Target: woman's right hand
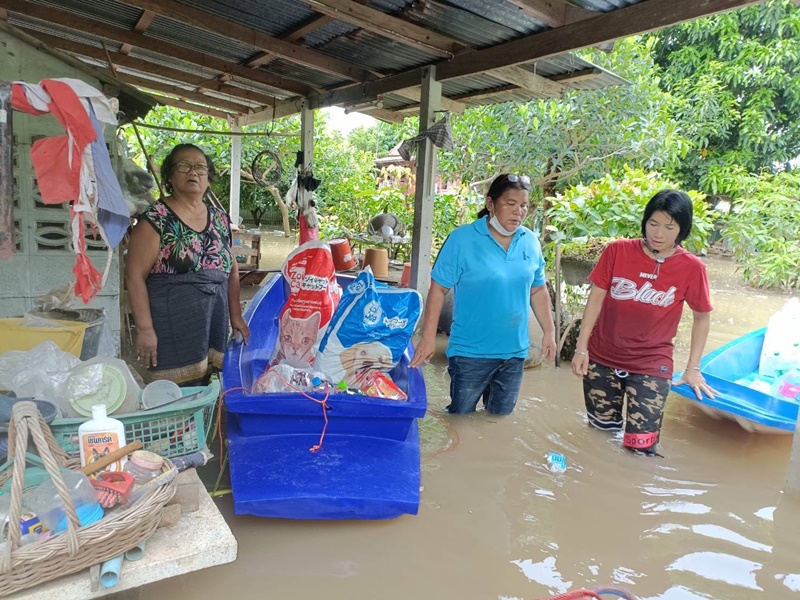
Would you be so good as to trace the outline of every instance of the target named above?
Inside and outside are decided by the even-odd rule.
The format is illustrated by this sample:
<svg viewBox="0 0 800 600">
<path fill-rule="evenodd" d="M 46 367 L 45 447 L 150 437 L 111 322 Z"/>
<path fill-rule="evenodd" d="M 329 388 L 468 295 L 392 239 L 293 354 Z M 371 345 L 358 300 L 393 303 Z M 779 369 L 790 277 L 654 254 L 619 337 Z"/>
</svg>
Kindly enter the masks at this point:
<svg viewBox="0 0 800 600">
<path fill-rule="evenodd" d="M 571 365 L 573 374 L 582 380 L 588 373 L 589 357 L 588 352 L 581 354 L 576 351 L 573 357 Z"/>
<path fill-rule="evenodd" d="M 411 368 L 417 367 L 424 363 L 427 363 L 433 356 L 435 352 L 435 339 L 428 339 L 424 336 L 416 345 L 414 354 L 409 364 L 410 369 Z"/>
<path fill-rule="evenodd" d="M 153 328 L 137 330 L 137 342 L 136 349 L 138 362 L 148 368 L 157 367 L 157 336 Z"/>
</svg>

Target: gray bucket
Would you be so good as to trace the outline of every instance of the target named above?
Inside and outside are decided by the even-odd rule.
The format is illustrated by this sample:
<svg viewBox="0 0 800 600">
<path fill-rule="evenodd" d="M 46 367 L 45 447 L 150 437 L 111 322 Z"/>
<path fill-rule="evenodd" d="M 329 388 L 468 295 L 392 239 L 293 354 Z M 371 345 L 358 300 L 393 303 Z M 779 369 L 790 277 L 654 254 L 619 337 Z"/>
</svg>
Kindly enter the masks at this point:
<svg viewBox="0 0 800 600">
<path fill-rule="evenodd" d="M 80 308 L 78 309 L 54 309 L 50 311 L 42 312 L 36 312 L 30 313 L 36 316 L 51 319 L 81 322 L 87 325 L 84 335 L 84 339 L 81 351 L 80 360 L 85 361 L 98 355 L 101 336 L 105 319 L 105 312 L 103 309 L 91 308 Z"/>
</svg>

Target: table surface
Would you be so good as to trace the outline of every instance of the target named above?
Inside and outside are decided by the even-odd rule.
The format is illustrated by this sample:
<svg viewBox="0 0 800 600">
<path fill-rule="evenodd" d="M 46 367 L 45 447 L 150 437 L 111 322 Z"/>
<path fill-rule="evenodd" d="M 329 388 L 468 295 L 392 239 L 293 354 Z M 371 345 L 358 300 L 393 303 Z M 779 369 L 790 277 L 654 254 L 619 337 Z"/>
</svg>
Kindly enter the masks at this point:
<svg viewBox="0 0 800 600">
<path fill-rule="evenodd" d="M 146 544 L 143 558 L 138 561 L 124 561 L 119 582 L 115 587 L 101 588 L 96 592 L 91 592 L 89 569 L 7 596 L 8 600 L 78 600 L 98 598 L 212 566 L 233 562 L 237 556 L 237 542 L 226 522 L 206 490 L 201 485 L 199 511 L 184 514 L 173 528 L 160 527 Z"/>
</svg>

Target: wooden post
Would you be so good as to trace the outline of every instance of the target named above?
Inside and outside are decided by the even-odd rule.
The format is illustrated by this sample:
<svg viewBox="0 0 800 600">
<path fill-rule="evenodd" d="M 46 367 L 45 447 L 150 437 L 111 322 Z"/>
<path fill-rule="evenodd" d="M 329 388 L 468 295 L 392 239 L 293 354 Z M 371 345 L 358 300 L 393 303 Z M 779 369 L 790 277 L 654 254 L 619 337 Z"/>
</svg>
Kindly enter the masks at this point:
<svg viewBox="0 0 800 600">
<path fill-rule="evenodd" d="M 419 291 L 425 299 L 430 286 L 430 268 L 433 214 L 435 195 L 436 165 L 436 150 L 431 140 L 426 138 L 417 145 L 417 162 L 413 232 L 411 255 L 410 287 Z M 441 101 L 441 83 L 436 80 L 436 66 L 430 66 L 423 69 L 421 102 L 419 120 L 419 130 L 421 134 L 434 124 Z"/>
<path fill-rule="evenodd" d="M 301 145 L 300 149 L 303 157 L 302 164 L 300 167 L 301 173 L 309 170 L 313 170 L 314 146 L 314 112 L 308 99 L 303 99 L 301 109 Z M 312 192 L 307 190 L 301 185 L 298 188 L 298 195 L 297 202 L 298 206 L 307 206 L 308 202 L 311 198 Z"/>
<path fill-rule="evenodd" d="M 237 135 L 233 135 L 231 142 L 230 186 L 229 209 L 229 214 L 233 225 L 240 225 L 240 200 L 241 178 L 241 166 L 242 136 Z M 229 122 L 229 128 L 232 133 L 236 133 L 242 131 L 236 119 L 230 117 Z"/>
<path fill-rule="evenodd" d="M 555 304 L 554 311 L 556 339 L 557 347 L 554 362 L 555 367 L 560 367 L 561 362 L 560 355 L 561 323 L 561 247 L 559 243 L 556 243 L 555 266 L 555 291 L 554 289 Z"/>
<path fill-rule="evenodd" d="M 11 96 L 12 90 L 10 82 L 0 82 L 0 259 L 7 260 L 11 258 L 15 247 L 15 235 L 13 215 L 13 142 Z"/>
</svg>

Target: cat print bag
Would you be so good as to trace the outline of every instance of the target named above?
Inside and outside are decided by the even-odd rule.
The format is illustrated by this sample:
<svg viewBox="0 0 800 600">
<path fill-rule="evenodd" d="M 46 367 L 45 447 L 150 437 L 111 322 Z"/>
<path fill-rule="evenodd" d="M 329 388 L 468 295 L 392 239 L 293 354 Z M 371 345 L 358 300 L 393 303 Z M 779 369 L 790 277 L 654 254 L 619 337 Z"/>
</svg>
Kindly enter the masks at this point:
<svg viewBox="0 0 800 600">
<path fill-rule="evenodd" d="M 322 372 L 328 381 L 334 382 L 345 381 L 349 387 L 360 389 L 369 374 L 377 371 L 387 373 L 399 362 L 411 338 L 421 314 L 422 298 L 417 290 L 391 287 L 376 282 L 371 270 L 368 266 L 344 291 L 340 302 L 322 339 L 314 365 L 315 370 Z"/>
<path fill-rule="evenodd" d="M 335 270 L 329 244 L 316 240 L 301 245 L 288 256 L 283 266 L 282 272 L 289 285 L 289 296 L 280 314 L 279 333 L 270 365 L 283 364 L 302 369 L 310 366 L 313 360 L 320 340 L 336 308 L 342 293 L 336 279 Z"/>
</svg>

